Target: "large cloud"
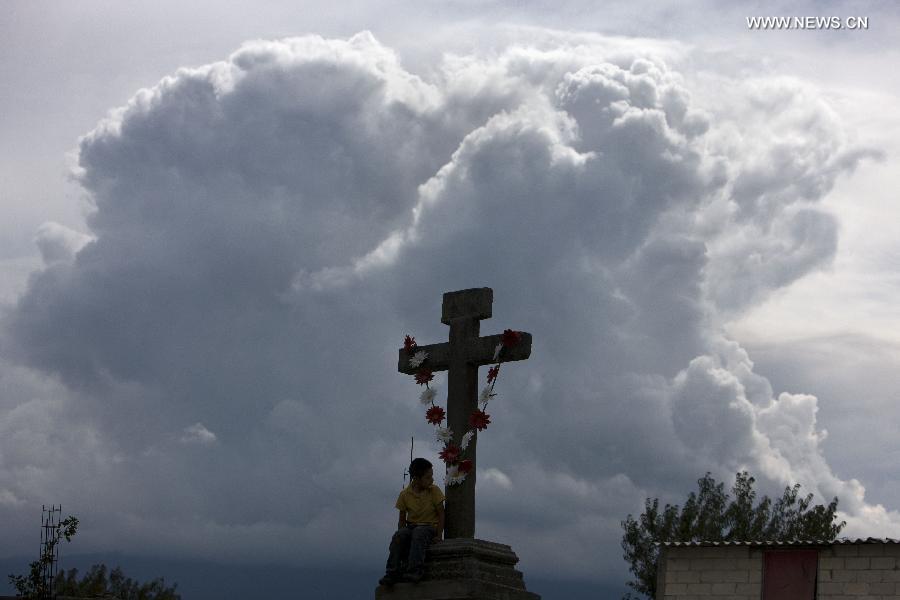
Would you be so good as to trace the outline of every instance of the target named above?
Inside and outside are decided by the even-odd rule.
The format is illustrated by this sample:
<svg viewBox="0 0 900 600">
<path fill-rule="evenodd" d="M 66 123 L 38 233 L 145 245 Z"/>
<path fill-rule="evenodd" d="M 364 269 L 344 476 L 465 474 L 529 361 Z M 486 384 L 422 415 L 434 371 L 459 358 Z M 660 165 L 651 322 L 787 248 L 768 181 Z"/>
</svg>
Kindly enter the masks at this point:
<svg viewBox="0 0 900 600">
<path fill-rule="evenodd" d="M 481 330 L 526 329 L 535 337 L 532 359 L 504 369 L 491 425 L 480 443 L 479 536 L 510 541 L 532 573 L 543 556 L 548 572 L 588 576 L 597 563 L 618 574 L 618 522 L 649 494 L 677 499 L 707 469 L 723 479 L 744 466 L 758 474 L 769 491 L 797 480 L 823 497 L 839 495 L 856 534 L 900 527 L 898 514 L 865 503 L 862 485 L 837 478 L 823 459 L 815 396 L 774 392 L 739 345 L 723 334 L 722 321 L 833 259 L 837 224 L 818 202 L 868 151 L 850 143 L 833 113 L 800 81 L 728 80 L 735 90 L 715 106 L 699 106 L 674 67 L 681 55 L 658 43 L 651 52 L 597 37 L 572 46 L 548 33 L 541 43 L 513 45 L 495 56 L 448 56 L 426 81 L 404 70 L 397 56 L 365 32 L 346 41 L 309 37 L 247 44 L 225 61 L 179 72 L 137 95 L 81 140 L 79 178 L 95 204 L 88 239 L 48 226 L 39 237 L 47 262 L 4 321 L 5 377 L 20 382 L 3 403 L 4 423 L 21 434 L 1 437 L 0 514 L 8 516 L 47 499 L 49 481 L 63 482 L 62 503 L 85 515 L 113 514 L 88 543 L 108 548 L 122 538 L 150 552 L 178 546 L 185 555 L 223 556 L 237 560 L 283 560 L 284 544 L 301 547 L 293 561 L 312 562 L 340 555 L 359 562 L 381 561 L 409 434 L 430 440 L 411 381 L 392 373 L 403 333 L 431 343 L 447 336 L 437 317 L 443 291 L 487 285 L 495 289 L 494 317 Z M 561 539 L 578 550 L 567 560 L 549 553 Z"/>
</svg>

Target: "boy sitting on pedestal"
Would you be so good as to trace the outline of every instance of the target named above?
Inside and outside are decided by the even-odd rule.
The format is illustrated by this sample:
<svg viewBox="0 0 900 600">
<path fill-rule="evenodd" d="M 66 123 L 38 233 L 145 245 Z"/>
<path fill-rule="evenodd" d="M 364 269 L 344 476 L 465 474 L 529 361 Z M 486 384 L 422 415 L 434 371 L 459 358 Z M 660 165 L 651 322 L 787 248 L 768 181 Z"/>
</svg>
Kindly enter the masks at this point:
<svg viewBox="0 0 900 600">
<path fill-rule="evenodd" d="M 442 537 L 444 526 L 444 495 L 438 486 L 434 485 L 432 464 L 424 458 L 416 458 L 411 463 L 409 469 L 411 483 L 401 491 L 395 505 L 399 512 L 398 531 L 393 535 L 390 545 L 385 575 L 378 582 L 383 585 L 391 585 L 397 581 L 419 582 L 424 574 L 424 563 L 426 548 L 430 543 L 439 541 Z M 405 573 L 401 567 L 405 561 L 406 565 Z"/>
</svg>

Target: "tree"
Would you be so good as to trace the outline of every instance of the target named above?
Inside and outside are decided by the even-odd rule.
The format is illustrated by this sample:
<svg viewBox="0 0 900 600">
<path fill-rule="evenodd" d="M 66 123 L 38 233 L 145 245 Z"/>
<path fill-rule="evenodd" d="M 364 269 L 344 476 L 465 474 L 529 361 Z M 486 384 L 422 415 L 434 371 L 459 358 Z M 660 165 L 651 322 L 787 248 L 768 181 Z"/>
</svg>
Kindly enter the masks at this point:
<svg viewBox="0 0 900 600">
<path fill-rule="evenodd" d="M 57 580 L 55 588 L 55 594 L 81 597 L 114 598 L 118 600 L 181 600 L 181 596 L 176 592 L 177 584 L 167 587 L 163 578 L 158 578 L 143 584 L 126 577 L 120 568 L 116 567 L 107 575 L 107 566 L 102 564 L 96 564 L 78 581 L 78 570 L 74 568 L 63 572 Z"/>
<path fill-rule="evenodd" d="M 77 531 L 79 521 L 75 516 L 70 516 L 56 524 L 52 534 L 43 548 L 39 559 L 30 563 L 29 574 L 26 576 L 9 574 L 8 578 L 10 583 L 15 587 L 18 595 L 30 600 L 35 600 L 49 597 L 48 580 L 47 574 L 54 560 L 56 549 L 61 537 L 65 538 L 68 543 Z"/>
<path fill-rule="evenodd" d="M 733 499 L 724 490 L 724 484 L 716 482 L 708 473 L 698 481 L 698 493 L 691 492 L 682 508 L 667 504 L 660 511 L 658 499 L 646 499 L 644 512 L 635 520 L 631 514 L 621 523 L 624 530 L 622 545 L 624 556 L 635 579 L 626 584 L 633 590 L 650 598 L 655 598 L 659 543 L 666 542 L 711 541 L 743 541 L 834 540 L 847 522 L 835 523 L 838 501 L 836 497 L 826 506 L 812 505 L 813 495 L 799 497 L 800 484 L 786 487 L 782 496 L 774 501 L 764 495 L 757 504 L 753 485 L 756 480 L 745 471 L 737 474 L 732 490 Z"/>
</svg>

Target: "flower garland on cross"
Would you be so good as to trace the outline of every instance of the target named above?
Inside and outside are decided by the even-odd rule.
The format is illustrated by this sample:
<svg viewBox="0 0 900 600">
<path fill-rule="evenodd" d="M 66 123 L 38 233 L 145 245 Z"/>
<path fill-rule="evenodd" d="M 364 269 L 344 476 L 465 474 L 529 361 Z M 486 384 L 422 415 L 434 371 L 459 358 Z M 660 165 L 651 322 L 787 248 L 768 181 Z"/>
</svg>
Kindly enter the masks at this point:
<svg viewBox="0 0 900 600">
<path fill-rule="evenodd" d="M 490 399 L 497 395 L 494 391 L 500 368 L 499 356 L 503 348 L 509 348 L 519 344 L 522 336 L 520 332 L 508 329 L 502 333 L 501 341 L 494 350 L 493 361 L 499 361 L 488 369 L 487 384 L 479 395 L 479 408 L 472 412 L 469 418 L 469 424 L 472 428 L 463 435 L 458 446 L 452 443 L 453 431 L 442 425 L 446 415 L 445 410 L 434 403 L 437 391 L 428 384 L 434 379 L 433 371 L 424 365 L 429 355 L 423 350 L 418 350 L 414 337 L 405 335 L 404 348 L 412 355 L 409 361 L 410 366 L 417 370 L 414 375 L 416 384 L 426 386 L 420 395 L 420 400 L 423 405 L 430 406 L 426 411 L 426 421 L 436 427 L 436 440 L 443 444 L 443 449 L 438 455 L 445 462 L 447 486 L 461 484 L 473 467 L 472 461 L 463 457 L 465 452 L 476 432 L 484 430 L 491 422 L 490 415 L 485 412 Z"/>
</svg>

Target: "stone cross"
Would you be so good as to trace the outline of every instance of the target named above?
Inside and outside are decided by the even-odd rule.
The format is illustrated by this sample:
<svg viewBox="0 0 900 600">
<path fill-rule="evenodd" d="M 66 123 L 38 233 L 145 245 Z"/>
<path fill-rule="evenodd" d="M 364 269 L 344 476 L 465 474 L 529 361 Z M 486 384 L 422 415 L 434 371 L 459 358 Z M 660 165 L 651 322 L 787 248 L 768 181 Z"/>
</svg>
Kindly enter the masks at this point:
<svg viewBox="0 0 900 600">
<path fill-rule="evenodd" d="M 521 341 L 516 345 L 502 350 L 497 360 L 493 358 L 497 346 L 501 341 L 501 335 L 479 337 L 480 320 L 492 317 L 493 292 L 491 288 L 477 288 L 445 293 L 443 297 L 441 322 L 450 326 L 449 342 L 416 347 L 413 352 L 423 350 L 429 354 L 422 367 L 412 368 L 409 363 L 412 354 L 403 348 L 399 350 L 398 371 L 411 375 L 423 367 L 435 371 L 448 370 L 448 385 L 447 418 L 448 426 L 453 432 L 453 444 L 459 445 L 462 437 L 471 427 L 468 421 L 472 412 L 478 409 L 478 367 L 495 363 L 523 360 L 530 357 L 532 338 L 530 333 L 521 332 Z M 461 484 L 446 487 L 445 538 L 474 538 L 475 517 L 476 449 L 477 435 L 474 435 L 464 455 L 472 461 L 473 467 Z"/>
</svg>

